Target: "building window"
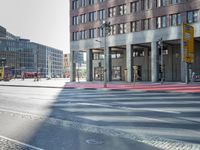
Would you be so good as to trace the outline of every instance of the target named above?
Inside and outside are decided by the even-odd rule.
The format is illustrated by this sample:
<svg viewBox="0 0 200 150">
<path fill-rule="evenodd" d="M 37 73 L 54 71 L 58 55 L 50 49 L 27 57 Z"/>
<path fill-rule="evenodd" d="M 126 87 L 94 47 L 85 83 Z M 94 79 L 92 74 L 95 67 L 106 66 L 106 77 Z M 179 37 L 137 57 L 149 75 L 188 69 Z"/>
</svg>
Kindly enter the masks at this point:
<svg viewBox="0 0 200 150">
<path fill-rule="evenodd" d="M 110 34 L 112 35 L 116 34 L 116 25 L 111 25 L 110 28 Z"/>
<path fill-rule="evenodd" d="M 171 0 L 171 4 L 177 4 L 181 2 L 181 0 Z"/>
<path fill-rule="evenodd" d="M 80 14 L 80 23 L 86 23 L 87 19 L 87 15 L 86 14 L 82 14 L 81 16 Z"/>
<path fill-rule="evenodd" d="M 159 7 L 166 6 L 167 2 L 166 4 L 166 0 L 156 0 L 156 6 Z"/>
<path fill-rule="evenodd" d="M 95 0 L 89 0 L 88 4 L 90 5 L 94 5 L 95 4 Z"/>
<path fill-rule="evenodd" d="M 142 20 L 142 30 L 149 30 L 150 28 L 150 19 L 146 19 Z"/>
<path fill-rule="evenodd" d="M 73 16 L 72 19 L 72 25 L 78 25 L 78 16 Z"/>
<path fill-rule="evenodd" d="M 191 11 L 187 12 L 187 23 L 193 23 L 198 22 L 199 11 L 197 10 L 193 11 Z"/>
<path fill-rule="evenodd" d="M 78 32 L 73 32 L 72 35 L 72 39 L 73 41 L 77 41 L 78 39 Z"/>
<path fill-rule="evenodd" d="M 96 29 L 89 29 L 89 38 L 95 38 L 96 36 Z"/>
<path fill-rule="evenodd" d="M 122 58 L 123 54 L 122 56 L 122 52 L 117 51 L 113 51 L 111 55 L 112 60 L 113 59 L 117 59 Z"/>
<path fill-rule="evenodd" d="M 105 0 L 99 0 L 100 3 L 105 2 Z"/>
<path fill-rule="evenodd" d="M 99 20 L 104 20 L 105 18 L 105 10 L 103 9 L 101 10 L 99 10 Z"/>
<path fill-rule="evenodd" d="M 112 69 L 112 80 L 121 80 L 121 67 L 119 66 L 113 66 Z"/>
<path fill-rule="evenodd" d="M 133 57 L 144 57 L 145 55 L 144 54 L 144 50 L 142 49 L 137 49 L 139 50 L 134 50 L 133 53 Z"/>
<path fill-rule="evenodd" d="M 180 25 L 182 21 L 181 16 L 181 14 L 173 14 L 171 15 L 170 16 L 170 24 L 171 26 L 175 26 Z"/>
<path fill-rule="evenodd" d="M 119 34 L 123 34 L 126 33 L 126 24 L 125 23 L 123 24 L 119 24 Z"/>
<path fill-rule="evenodd" d="M 108 17 L 112 17 L 116 16 L 116 7 L 111 7 L 113 8 L 109 8 L 108 11 Z"/>
<path fill-rule="evenodd" d="M 131 5 L 131 12 L 135 12 L 139 11 L 139 1 L 134 1 L 136 2 L 132 2 Z"/>
<path fill-rule="evenodd" d="M 99 30 L 99 35 L 100 37 L 104 37 L 105 36 L 105 32 L 103 28 L 100 27 Z"/>
<path fill-rule="evenodd" d="M 72 3 L 72 9 L 74 10 L 78 8 L 78 0 L 73 0 Z"/>
<path fill-rule="evenodd" d="M 126 14 L 126 5 L 124 4 L 125 5 L 120 5 L 119 8 L 119 15 L 123 15 Z"/>
<path fill-rule="evenodd" d="M 135 21 L 131 22 L 131 32 L 138 32 L 139 30 L 139 21 Z"/>
<path fill-rule="evenodd" d="M 141 3 L 141 8 L 142 10 L 146 10 L 150 9 L 150 1 L 148 0 L 142 0 Z"/>
<path fill-rule="evenodd" d="M 104 53 L 100 52 L 96 53 L 98 52 L 94 53 L 93 54 L 93 60 L 100 60 L 104 59 Z"/>
<path fill-rule="evenodd" d="M 87 21 L 91 22 L 95 22 L 93 21 L 97 20 L 96 12 L 90 12 L 89 15 L 89 20 Z"/>
<path fill-rule="evenodd" d="M 156 20 L 157 29 L 162 28 L 168 27 L 167 26 L 167 16 L 159 16 L 161 17 L 157 17 Z"/>
<path fill-rule="evenodd" d="M 86 39 L 86 33 L 87 33 L 85 29 L 84 31 L 80 31 L 80 40 L 85 39 Z"/>
<path fill-rule="evenodd" d="M 88 1 L 84 0 L 80 0 L 80 3 L 81 7 L 84 7 L 88 4 L 86 2 Z"/>
</svg>

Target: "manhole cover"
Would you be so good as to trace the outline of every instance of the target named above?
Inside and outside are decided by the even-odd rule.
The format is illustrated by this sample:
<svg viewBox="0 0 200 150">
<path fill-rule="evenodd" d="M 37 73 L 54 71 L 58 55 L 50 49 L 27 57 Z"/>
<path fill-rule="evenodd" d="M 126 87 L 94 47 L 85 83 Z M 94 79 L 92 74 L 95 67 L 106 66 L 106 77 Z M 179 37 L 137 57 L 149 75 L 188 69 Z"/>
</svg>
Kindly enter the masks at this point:
<svg viewBox="0 0 200 150">
<path fill-rule="evenodd" d="M 103 144 L 103 141 L 98 140 L 94 139 L 90 139 L 86 140 L 87 145 L 88 144 L 95 145 L 99 145 Z"/>
</svg>

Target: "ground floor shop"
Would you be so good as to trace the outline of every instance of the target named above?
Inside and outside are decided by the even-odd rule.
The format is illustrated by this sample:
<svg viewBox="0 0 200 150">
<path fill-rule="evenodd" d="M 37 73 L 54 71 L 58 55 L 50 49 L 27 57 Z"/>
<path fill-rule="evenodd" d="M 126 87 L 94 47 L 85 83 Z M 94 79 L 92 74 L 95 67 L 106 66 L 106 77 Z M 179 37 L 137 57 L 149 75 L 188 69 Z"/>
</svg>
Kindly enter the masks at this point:
<svg viewBox="0 0 200 150">
<path fill-rule="evenodd" d="M 134 80 L 139 81 L 146 81 L 159 82 L 162 77 L 164 81 L 169 82 L 185 81 L 186 66 L 182 59 L 183 53 L 181 42 L 181 30 L 180 26 L 175 28 L 165 29 L 158 31 L 148 31 L 141 33 L 133 33 L 135 34 L 113 36 L 107 38 L 107 42 L 106 53 L 104 53 L 104 44 L 99 44 L 95 41 L 93 41 L 95 44 L 86 44 L 79 43 L 79 47 L 74 49 L 74 51 L 83 47 L 87 45 L 87 47 L 83 48 L 82 52 L 84 49 L 87 57 L 87 81 L 99 81 L 104 80 L 104 73 L 106 70 L 107 80 L 110 81 L 122 81 L 133 82 Z M 196 75 L 200 74 L 200 34 L 197 28 L 199 24 L 194 25 L 195 29 L 194 48 L 194 62 L 191 64 L 189 64 L 189 78 L 191 79 L 194 72 Z M 71 79 L 73 82 L 74 78 L 74 74 L 73 73 L 76 67 L 76 65 L 72 62 L 71 70 L 72 74 Z M 161 37 L 162 39 L 162 49 L 158 46 L 158 42 Z M 73 51 L 72 49 L 71 57 L 73 58 Z"/>
</svg>

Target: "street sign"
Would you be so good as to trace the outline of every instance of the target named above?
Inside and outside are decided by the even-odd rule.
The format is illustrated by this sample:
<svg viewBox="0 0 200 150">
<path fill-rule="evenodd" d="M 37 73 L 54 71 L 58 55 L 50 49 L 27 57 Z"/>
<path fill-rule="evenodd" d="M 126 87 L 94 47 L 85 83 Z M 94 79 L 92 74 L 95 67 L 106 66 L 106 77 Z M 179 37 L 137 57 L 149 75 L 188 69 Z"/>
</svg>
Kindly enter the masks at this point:
<svg viewBox="0 0 200 150">
<path fill-rule="evenodd" d="M 193 63 L 194 61 L 194 28 L 192 26 L 185 24 L 183 24 L 182 31 L 182 41 L 184 53 L 183 56 L 183 61 L 189 63 Z"/>
<path fill-rule="evenodd" d="M 78 51 L 74 51 L 74 63 L 82 64 L 84 62 L 83 53 L 83 52 Z"/>
</svg>

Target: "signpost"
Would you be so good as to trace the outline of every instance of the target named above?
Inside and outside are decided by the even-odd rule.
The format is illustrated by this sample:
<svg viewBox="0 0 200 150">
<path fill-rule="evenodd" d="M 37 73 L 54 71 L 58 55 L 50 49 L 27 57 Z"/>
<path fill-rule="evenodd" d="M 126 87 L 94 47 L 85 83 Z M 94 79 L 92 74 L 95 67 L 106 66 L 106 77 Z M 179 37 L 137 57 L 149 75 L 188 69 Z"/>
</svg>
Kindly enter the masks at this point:
<svg viewBox="0 0 200 150">
<path fill-rule="evenodd" d="M 186 82 L 188 85 L 189 79 L 189 65 L 194 62 L 194 29 L 191 25 L 185 24 L 183 24 L 182 29 L 182 42 L 183 54 L 182 59 L 186 64 Z"/>
</svg>

